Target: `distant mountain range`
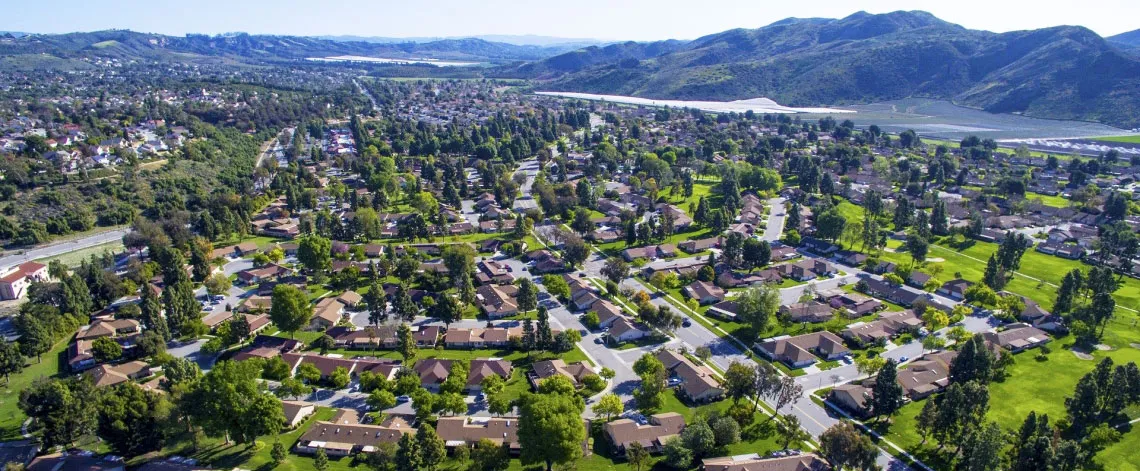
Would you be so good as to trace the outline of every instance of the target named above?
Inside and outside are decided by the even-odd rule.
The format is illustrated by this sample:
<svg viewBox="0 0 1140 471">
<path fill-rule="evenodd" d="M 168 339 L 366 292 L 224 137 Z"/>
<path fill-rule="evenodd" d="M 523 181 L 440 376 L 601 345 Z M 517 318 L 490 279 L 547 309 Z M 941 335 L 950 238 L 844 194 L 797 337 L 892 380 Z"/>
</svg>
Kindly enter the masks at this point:
<svg viewBox="0 0 1140 471">
<path fill-rule="evenodd" d="M 28 35 L 0 40 L 0 57 L 34 54 L 46 54 L 65 59 L 89 57 L 116 57 L 125 59 L 176 60 L 188 61 L 200 57 L 225 57 L 254 62 L 288 60 L 345 55 L 393 58 L 430 58 L 502 63 L 543 59 L 573 49 L 578 46 L 556 46 L 518 45 L 472 38 L 460 39 L 445 39 L 426 42 L 406 42 L 395 43 L 334 40 L 311 37 L 236 34 L 215 36 L 201 35 L 170 36 L 121 30 L 109 30 L 51 35 Z"/>
<path fill-rule="evenodd" d="M 92 57 L 181 61 L 225 59 L 238 62 L 279 63 L 309 58 L 348 55 L 390 58 L 428 58 L 477 62 L 487 65 L 469 73 L 489 76 L 534 79 L 536 89 L 642 96 L 647 98 L 725 100 L 768 97 L 788 106 L 831 106 L 917 97 L 941 99 L 992 112 L 1095 121 L 1127 128 L 1140 127 L 1140 30 L 1106 39 L 1083 27 L 1067 26 L 1004 33 L 970 30 L 917 10 L 884 14 L 857 13 L 842 19 L 788 18 L 757 29 L 734 29 L 688 41 L 626 42 L 581 46 L 576 40 L 535 36 L 492 36 L 451 39 L 424 38 L 310 37 L 236 34 L 220 36 L 190 35 L 179 37 L 117 30 L 56 35 L 0 36 L 0 67 L 23 64 L 11 58 L 21 56 L 36 67 L 46 67 L 44 59 L 74 59 Z M 426 76 L 442 72 L 416 67 Z"/>
<path fill-rule="evenodd" d="M 731 100 L 766 96 L 788 106 L 838 105 L 914 97 L 938 98 L 993 112 L 1025 114 L 1044 117 L 1098 121 L 1131 128 L 1140 125 L 1140 58 L 1122 49 L 1137 37 L 1131 32 L 1112 44 L 1086 28 L 1069 26 L 1003 33 L 971 30 L 940 20 L 927 12 L 897 12 L 875 15 L 861 12 L 842 19 L 786 19 L 758 29 L 734 29 L 683 43 L 624 43 L 594 50 L 588 48 L 523 65 L 500 68 L 501 74 L 544 80 L 541 89 L 641 96 L 650 98 Z"/>
<path fill-rule="evenodd" d="M 491 42 L 496 42 L 524 46 L 552 46 L 567 47 L 572 49 L 616 42 L 585 38 L 567 38 L 551 36 L 533 35 L 484 35 L 441 37 L 384 37 L 341 35 L 335 36 L 317 36 L 317 38 L 338 41 L 352 41 L 378 43 L 405 43 L 409 42 L 424 43 L 450 39 L 480 39 Z"/>
</svg>

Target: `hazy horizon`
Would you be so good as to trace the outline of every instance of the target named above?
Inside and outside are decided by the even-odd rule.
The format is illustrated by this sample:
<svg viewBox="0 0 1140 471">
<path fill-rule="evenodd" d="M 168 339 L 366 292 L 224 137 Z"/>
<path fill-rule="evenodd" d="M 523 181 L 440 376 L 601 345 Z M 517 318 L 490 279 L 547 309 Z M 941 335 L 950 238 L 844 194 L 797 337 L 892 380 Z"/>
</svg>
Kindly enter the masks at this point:
<svg viewBox="0 0 1140 471">
<path fill-rule="evenodd" d="M 119 29 L 170 35 L 238 33 L 307 36 L 345 36 L 399 38 L 457 38 L 481 36 L 526 36 L 605 41 L 691 39 L 735 28 L 757 28 L 788 17 L 842 18 L 859 11 L 882 13 L 900 10 L 923 10 L 949 22 L 971 29 L 1001 32 L 1065 25 L 1085 26 L 1104 37 L 1139 29 L 1140 2 L 1119 0 L 1093 0 L 1034 8 L 1002 2 L 964 0 L 957 2 L 878 0 L 859 3 L 823 0 L 808 5 L 746 0 L 724 0 L 712 6 L 679 0 L 588 0 L 567 6 L 505 0 L 466 2 L 455 0 L 431 0 L 412 2 L 348 0 L 328 1 L 319 5 L 295 0 L 246 0 L 241 2 L 204 0 L 192 4 L 135 0 L 108 0 L 93 11 L 88 2 L 62 0 L 55 2 L 18 2 L 7 7 L 8 13 L 0 22 L 0 31 L 47 34 Z"/>
</svg>

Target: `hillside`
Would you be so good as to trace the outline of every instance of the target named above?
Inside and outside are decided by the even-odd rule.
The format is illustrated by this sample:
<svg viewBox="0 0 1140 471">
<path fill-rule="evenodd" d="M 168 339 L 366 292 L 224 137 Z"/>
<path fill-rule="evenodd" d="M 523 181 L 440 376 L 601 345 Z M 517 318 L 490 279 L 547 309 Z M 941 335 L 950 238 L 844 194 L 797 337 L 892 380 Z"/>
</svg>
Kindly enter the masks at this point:
<svg viewBox="0 0 1140 471">
<path fill-rule="evenodd" d="M 92 32 L 0 38 L 0 57 L 43 54 L 65 59 L 96 57 L 155 60 L 186 60 L 194 56 L 211 57 L 229 57 L 248 62 L 287 60 L 343 55 L 354 55 L 395 58 L 423 57 L 501 63 L 524 60 L 540 60 L 565 51 L 564 47 L 520 46 L 477 39 L 450 39 L 427 42 L 375 43 L 352 41 L 338 41 L 311 37 L 255 35 L 241 34 L 222 36 L 190 35 L 179 37 L 119 30 Z"/>
<path fill-rule="evenodd" d="M 1106 38 L 1110 42 L 1134 48 L 1140 47 L 1140 29 L 1124 33 L 1123 33 Z"/>
<path fill-rule="evenodd" d="M 861 12 L 842 19 L 786 19 L 758 29 L 737 29 L 703 37 L 657 55 L 629 56 L 591 64 L 578 70 L 536 66 L 531 77 L 548 80 L 544 89 L 679 99 L 731 100 L 765 96 L 791 107 L 861 103 L 910 97 L 932 97 L 995 112 L 1021 113 L 1052 118 L 1094 120 L 1126 127 L 1140 126 L 1140 60 L 1083 27 L 1060 27 L 1000 34 L 965 29 L 923 12 L 898 12 L 876 15 Z M 548 64 L 565 54 L 535 64 Z M 599 61 L 599 53 L 588 57 Z M 525 66 L 513 70 L 528 71 Z"/>
<path fill-rule="evenodd" d="M 502 68 L 496 72 L 504 76 L 550 79 L 561 77 L 566 74 L 578 72 L 594 66 L 609 64 L 623 64 L 629 62 L 636 64 L 641 61 L 679 50 L 686 43 L 675 40 L 667 40 L 654 42 L 640 43 L 632 41 L 601 46 L 591 46 L 557 55 L 540 61 Z"/>
</svg>

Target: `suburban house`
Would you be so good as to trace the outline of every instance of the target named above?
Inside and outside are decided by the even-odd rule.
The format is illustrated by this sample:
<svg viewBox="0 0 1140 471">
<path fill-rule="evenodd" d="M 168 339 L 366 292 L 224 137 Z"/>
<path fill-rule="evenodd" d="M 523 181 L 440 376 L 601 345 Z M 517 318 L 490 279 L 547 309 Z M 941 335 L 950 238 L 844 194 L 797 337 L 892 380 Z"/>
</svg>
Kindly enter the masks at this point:
<svg viewBox="0 0 1140 471">
<path fill-rule="evenodd" d="M 725 392 L 718 381 L 713 377 L 713 373 L 706 367 L 696 365 L 686 357 L 678 352 L 662 349 L 656 354 L 656 358 L 663 364 L 672 377 L 681 381 L 677 387 L 678 391 L 691 401 L 699 403 L 714 401 L 724 396 Z"/>
<path fill-rule="evenodd" d="M 257 335 L 248 345 L 237 352 L 232 359 L 235 361 L 240 361 L 252 358 L 268 359 L 280 356 L 283 354 L 293 352 L 301 348 L 303 344 L 300 341 L 281 337 L 262 335 Z"/>
<path fill-rule="evenodd" d="M 414 339 L 418 347 L 435 347 L 438 341 L 441 330 L 439 326 L 432 325 L 428 326 L 420 326 L 412 328 L 413 339 Z"/>
<path fill-rule="evenodd" d="M 651 335 L 651 333 L 645 328 L 635 324 L 623 317 L 613 322 L 608 333 L 608 338 L 613 342 L 619 343 L 629 341 L 631 341 Z"/>
<path fill-rule="evenodd" d="M 960 278 L 945 282 L 942 286 L 938 288 L 937 293 L 959 301 L 964 299 L 966 290 L 974 283 Z"/>
<path fill-rule="evenodd" d="M 300 438 L 295 447 L 296 452 L 302 454 L 315 454 L 318 449 L 323 449 L 328 456 L 346 456 L 361 452 L 366 453 L 376 451 L 382 443 L 396 444 L 404 434 L 415 434 L 415 428 L 400 416 L 389 416 L 379 424 L 361 424 L 357 410 L 341 409 L 331 422 L 319 421 L 312 425 Z"/>
<path fill-rule="evenodd" d="M 345 311 L 345 305 L 335 298 L 328 297 L 322 299 L 316 304 L 314 314 L 310 322 L 310 330 L 326 330 L 337 325 L 344 317 Z"/>
<path fill-rule="evenodd" d="M 779 309 L 779 314 L 794 323 L 816 323 L 825 322 L 831 319 L 833 315 L 833 309 L 830 305 L 814 301 L 810 301 L 805 303 L 796 303 L 785 305 L 781 305 Z"/>
<path fill-rule="evenodd" d="M 816 362 L 818 357 L 828 361 L 837 359 L 850 350 L 843 344 L 843 339 L 827 331 L 821 331 L 792 337 L 779 338 L 757 343 L 756 348 L 767 358 L 776 361 L 780 361 L 793 368 L 803 368 Z"/>
<path fill-rule="evenodd" d="M 897 335 L 909 332 L 917 332 L 924 325 L 922 320 L 911 310 L 881 313 L 878 319 L 870 322 L 853 324 L 849 326 L 840 333 L 842 337 L 858 344 L 864 344 L 883 343 Z"/>
<path fill-rule="evenodd" d="M 721 243 L 721 237 L 712 237 L 710 238 L 684 241 L 678 244 L 678 248 L 688 253 L 693 254 L 703 252 L 710 249 L 719 247 Z"/>
<path fill-rule="evenodd" d="M 869 296 L 857 293 L 845 293 L 829 298 L 828 302 L 831 307 L 842 310 L 851 318 L 861 317 L 872 313 L 885 307 L 881 302 Z"/>
<path fill-rule="evenodd" d="M 910 400 L 919 400 L 941 391 L 949 385 L 949 371 L 951 362 L 958 355 L 958 351 L 948 350 L 929 353 L 898 370 L 897 380 L 903 388 L 906 395 Z"/>
<path fill-rule="evenodd" d="M 852 383 L 848 383 L 835 386 L 828 395 L 828 401 L 839 406 L 857 418 L 866 418 L 870 416 L 870 400 L 872 396 L 872 389 L 862 384 Z"/>
<path fill-rule="evenodd" d="M 834 275 L 838 272 L 832 264 L 824 260 L 818 259 L 809 259 L 798 262 L 778 266 L 774 268 L 781 270 L 781 274 L 786 277 L 794 279 L 798 281 L 808 281 L 820 277 L 828 277 Z"/>
<path fill-rule="evenodd" d="M 1003 348 L 1015 353 L 1038 347 L 1047 343 L 1051 340 L 1048 334 L 1042 330 L 1024 323 L 1014 323 L 1007 326 L 1002 330 L 998 332 L 989 332 L 983 334 L 986 340 Z"/>
<path fill-rule="evenodd" d="M 396 374 L 403 368 L 397 360 L 384 360 L 361 358 L 353 359 L 320 355 L 307 353 L 282 353 L 281 358 L 290 366 L 291 371 L 295 371 L 303 364 L 310 364 L 320 371 L 322 378 L 330 378 L 338 368 L 344 368 L 352 378 L 358 376 L 361 372 L 366 371 L 383 376 L 388 379 L 394 379 Z"/>
<path fill-rule="evenodd" d="M 480 390 L 483 379 L 492 375 L 500 376 L 505 380 L 509 379 L 512 371 L 512 366 L 510 362 L 499 359 L 476 359 L 470 361 L 468 376 L 466 382 L 466 389 L 472 391 Z M 420 377 L 422 386 L 430 391 L 437 392 L 442 384 L 446 381 L 450 374 L 450 370 L 454 362 L 453 360 L 425 359 L 416 363 L 414 370 Z"/>
<path fill-rule="evenodd" d="M 476 282 L 480 284 L 487 284 L 491 283 L 500 284 L 510 284 L 514 282 L 515 278 L 511 273 L 510 267 L 504 264 L 491 260 L 484 260 L 476 264 L 477 271 L 476 278 Z"/>
<path fill-rule="evenodd" d="M 85 373 L 92 377 L 96 387 L 107 387 L 136 380 L 147 377 L 151 375 L 151 370 L 150 365 L 142 361 L 131 361 L 125 363 L 114 365 L 103 364 L 85 372 Z"/>
<path fill-rule="evenodd" d="M 604 329 L 612 326 L 615 321 L 625 316 L 622 309 L 613 303 L 604 299 L 600 299 L 592 304 L 590 310 L 598 315 L 599 323 L 598 328 Z"/>
<path fill-rule="evenodd" d="M 314 404 L 302 401 L 281 401 L 285 418 L 285 429 L 293 429 L 305 421 L 305 419 L 315 413 L 316 407 Z"/>
<path fill-rule="evenodd" d="M 36 262 L 26 262 L 3 271 L 0 275 L 0 300 L 13 300 L 22 298 L 26 293 L 27 288 L 34 281 L 46 281 L 49 277 L 47 265 Z"/>
<path fill-rule="evenodd" d="M 701 468 L 704 471 L 829 471 L 831 467 L 825 460 L 814 454 L 807 453 L 787 456 L 776 456 L 763 458 L 756 454 L 703 459 Z"/>
<path fill-rule="evenodd" d="M 903 306 L 910 307 L 916 302 L 921 299 L 926 299 L 925 293 L 915 291 L 880 280 L 872 278 L 863 278 L 856 284 L 856 288 L 863 292 L 872 296 L 878 297 Z"/>
<path fill-rule="evenodd" d="M 518 287 L 513 285 L 506 285 L 486 284 L 476 289 L 476 298 L 481 308 L 489 319 L 496 319 L 516 315 L 519 311 L 517 297 Z"/>
<path fill-rule="evenodd" d="M 665 443 L 678 436 L 685 426 L 684 417 L 674 412 L 651 415 L 643 424 L 626 418 L 616 420 L 605 424 L 603 429 L 605 434 L 613 446 L 615 453 L 623 453 L 628 445 L 636 442 L 641 444 L 645 450 L 651 453 L 663 451 Z"/>
<path fill-rule="evenodd" d="M 459 416 L 457 417 L 439 417 L 436 427 L 436 432 L 449 450 L 462 446 L 471 447 L 483 439 L 487 439 L 501 446 L 505 443 L 512 454 L 517 454 L 521 451 L 517 435 L 518 425 L 518 419 L 513 417 L 471 417 Z"/>
<path fill-rule="evenodd" d="M 538 384 L 543 380 L 556 375 L 560 375 L 569 379 L 576 387 L 580 387 L 582 379 L 587 376 L 597 374 L 591 366 L 584 362 L 578 362 L 567 365 L 563 360 L 559 359 L 538 361 L 533 364 L 533 370 L 528 374 L 528 378 L 533 387 L 537 388 Z"/>
<path fill-rule="evenodd" d="M 700 281 L 696 281 L 683 288 L 684 293 L 689 297 L 696 300 L 701 304 L 713 304 L 724 300 L 725 294 L 723 289 L 711 283 Z"/>
<path fill-rule="evenodd" d="M 726 320 L 735 320 L 738 307 L 735 301 L 723 301 L 710 306 L 706 314 L 708 315 Z"/>
<path fill-rule="evenodd" d="M 353 326 L 337 326 L 327 330 L 326 334 L 332 338 L 338 347 L 350 349 L 366 349 L 377 348 L 392 349 L 397 347 L 397 328 L 392 325 L 383 325 L 378 327 L 370 326 L 359 329 Z"/>
</svg>

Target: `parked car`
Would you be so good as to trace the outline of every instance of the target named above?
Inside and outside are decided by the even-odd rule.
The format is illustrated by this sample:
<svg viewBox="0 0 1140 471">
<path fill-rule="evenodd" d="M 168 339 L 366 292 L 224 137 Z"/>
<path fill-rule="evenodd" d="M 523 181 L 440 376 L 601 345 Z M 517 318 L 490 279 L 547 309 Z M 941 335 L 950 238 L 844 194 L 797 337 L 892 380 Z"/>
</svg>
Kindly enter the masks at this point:
<svg viewBox="0 0 1140 471">
<path fill-rule="evenodd" d="M 397 403 L 403 403 L 408 402 L 411 400 L 410 396 L 405 395 L 401 395 L 396 398 Z"/>
<path fill-rule="evenodd" d="M 690 318 L 687 318 L 687 317 L 682 320 L 682 326 L 685 327 L 690 327 L 692 323 Z"/>
</svg>

